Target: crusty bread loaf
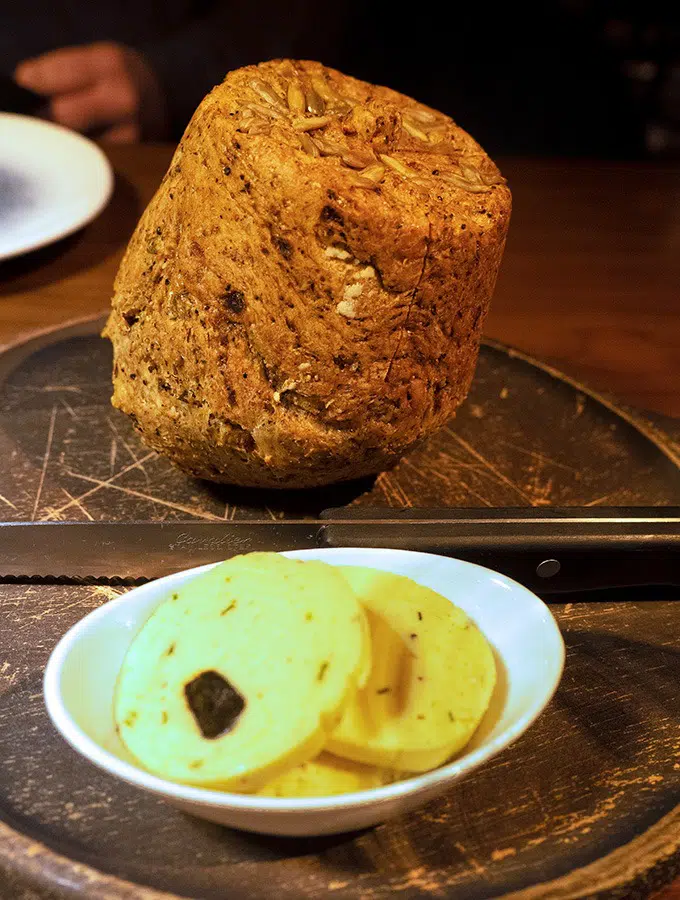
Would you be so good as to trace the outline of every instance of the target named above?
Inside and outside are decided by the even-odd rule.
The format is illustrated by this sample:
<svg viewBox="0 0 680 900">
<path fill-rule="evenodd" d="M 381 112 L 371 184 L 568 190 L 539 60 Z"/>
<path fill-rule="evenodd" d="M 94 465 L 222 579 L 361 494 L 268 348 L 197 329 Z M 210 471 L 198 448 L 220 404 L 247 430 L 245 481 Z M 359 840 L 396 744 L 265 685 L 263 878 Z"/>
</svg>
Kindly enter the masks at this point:
<svg viewBox="0 0 680 900">
<path fill-rule="evenodd" d="M 481 331 L 500 264 L 510 215 L 511 195 L 494 164 L 474 140 L 447 117 L 389 89 L 361 82 L 314 63 L 282 60 L 234 71 L 199 105 L 157 193 L 140 220 L 117 275 L 112 311 L 105 332 L 114 346 L 114 405 L 132 417 L 147 443 L 188 472 L 202 478 L 250 486 L 299 487 L 319 485 L 374 473 L 394 465 L 403 453 L 447 420 L 466 396 L 476 364 Z"/>
</svg>

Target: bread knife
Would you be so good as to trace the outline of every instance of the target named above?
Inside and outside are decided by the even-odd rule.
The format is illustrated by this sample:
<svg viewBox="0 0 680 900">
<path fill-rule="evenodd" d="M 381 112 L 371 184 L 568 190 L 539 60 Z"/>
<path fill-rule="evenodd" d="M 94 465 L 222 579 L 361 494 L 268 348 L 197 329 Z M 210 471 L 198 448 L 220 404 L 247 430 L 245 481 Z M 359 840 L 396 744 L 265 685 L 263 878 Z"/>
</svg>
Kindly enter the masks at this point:
<svg viewBox="0 0 680 900">
<path fill-rule="evenodd" d="M 402 549 L 455 557 L 490 567 L 542 594 L 657 585 L 680 586 L 680 507 L 624 508 L 411 509 L 403 510 L 365 508 L 325 510 L 317 520 L 266 520 L 147 522 L 0 523 L 0 582 L 136 584 L 242 553 L 258 550 L 278 551 L 324 547 L 365 547 Z"/>
<path fill-rule="evenodd" d="M 453 556 L 495 569 L 540 594 L 587 591 L 644 586 L 680 586 L 680 507 L 575 508 L 540 508 L 474 509 L 410 509 L 388 510 L 388 517 L 379 522 L 374 511 L 366 509 L 324 511 L 320 517 L 329 519 L 325 535 L 328 545 L 402 549 Z M 341 514 L 352 519 L 351 525 L 336 519 Z"/>
</svg>

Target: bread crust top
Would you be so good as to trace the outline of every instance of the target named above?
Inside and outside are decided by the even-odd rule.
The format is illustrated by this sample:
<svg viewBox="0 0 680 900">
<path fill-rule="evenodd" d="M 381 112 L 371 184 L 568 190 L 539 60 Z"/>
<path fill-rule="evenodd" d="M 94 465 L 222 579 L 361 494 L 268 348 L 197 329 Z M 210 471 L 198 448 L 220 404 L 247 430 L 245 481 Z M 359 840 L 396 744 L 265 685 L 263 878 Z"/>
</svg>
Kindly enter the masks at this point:
<svg viewBox="0 0 680 900">
<path fill-rule="evenodd" d="M 198 107 L 157 194 L 141 218 L 116 278 L 112 313 L 106 330 L 115 350 L 114 404 L 134 416 L 149 443 L 201 476 L 222 479 L 220 459 L 202 462 L 206 444 L 224 447 L 224 464 L 234 474 L 241 462 L 254 477 L 232 476 L 243 484 L 298 483 L 301 469 L 310 471 L 304 483 L 324 483 L 329 465 L 343 478 L 378 470 L 450 416 L 466 394 L 473 373 L 483 322 L 500 263 L 511 210 L 511 194 L 492 159 L 452 119 L 390 89 L 371 85 L 311 61 L 276 60 L 231 72 Z"/>
</svg>

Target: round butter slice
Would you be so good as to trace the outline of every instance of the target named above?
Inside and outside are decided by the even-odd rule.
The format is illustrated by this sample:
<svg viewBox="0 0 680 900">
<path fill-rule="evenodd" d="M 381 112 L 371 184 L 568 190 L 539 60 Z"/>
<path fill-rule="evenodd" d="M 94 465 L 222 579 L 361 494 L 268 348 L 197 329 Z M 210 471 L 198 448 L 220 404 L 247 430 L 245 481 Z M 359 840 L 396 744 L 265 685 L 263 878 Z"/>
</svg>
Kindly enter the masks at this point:
<svg viewBox="0 0 680 900">
<path fill-rule="evenodd" d="M 402 576 L 359 567 L 343 567 L 343 572 L 365 609 L 371 633 L 373 666 L 365 687 L 357 692 L 348 705 L 340 723 L 328 740 L 326 749 L 336 755 L 364 763 L 407 772 L 426 771 L 442 764 L 467 744 L 489 705 L 496 678 L 495 664 L 492 650 L 485 638 L 465 613 L 439 594 Z"/>
<path fill-rule="evenodd" d="M 393 782 L 394 773 L 382 768 L 364 765 L 350 760 L 340 758 L 324 752 L 316 758 L 285 772 L 267 784 L 256 793 L 260 796 L 299 798 L 323 797 L 372 789 Z"/>
<path fill-rule="evenodd" d="M 114 704 L 115 721 L 123 742 L 144 767 L 162 778 L 196 785 L 240 791 L 253 791 L 283 771 L 318 755 L 365 671 L 367 630 L 361 605 L 338 569 L 320 562 L 291 560 L 275 554 L 254 553 L 229 560 L 180 587 L 155 610 L 129 648 L 119 676 Z"/>
</svg>

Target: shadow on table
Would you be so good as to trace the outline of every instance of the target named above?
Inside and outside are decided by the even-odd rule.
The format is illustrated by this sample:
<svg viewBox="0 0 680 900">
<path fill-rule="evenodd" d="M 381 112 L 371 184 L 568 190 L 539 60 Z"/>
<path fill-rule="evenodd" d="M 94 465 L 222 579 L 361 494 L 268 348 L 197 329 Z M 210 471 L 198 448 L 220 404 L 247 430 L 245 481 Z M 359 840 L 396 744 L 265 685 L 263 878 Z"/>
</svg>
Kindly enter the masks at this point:
<svg viewBox="0 0 680 900">
<path fill-rule="evenodd" d="M 0 263 L 0 297 L 38 288 L 88 268 L 109 256 L 113 252 L 126 244 L 141 214 L 141 201 L 137 190 L 130 181 L 116 172 L 114 190 L 108 205 L 95 220 L 74 234 L 38 250 L 4 262 Z"/>
<path fill-rule="evenodd" d="M 339 484 L 305 489 L 260 489 L 210 483 L 206 481 L 197 482 L 209 494 L 217 500 L 238 509 L 238 518 L 266 518 L 270 516 L 276 518 L 301 518 L 316 517 L 325 509 L 345 507 L 373 489 L 377 476 L 368 476 Z"/>
</svg>

